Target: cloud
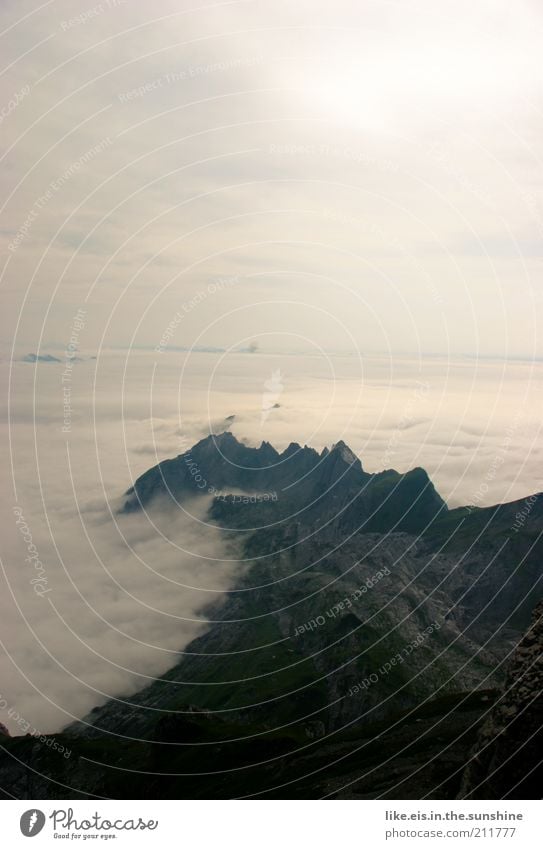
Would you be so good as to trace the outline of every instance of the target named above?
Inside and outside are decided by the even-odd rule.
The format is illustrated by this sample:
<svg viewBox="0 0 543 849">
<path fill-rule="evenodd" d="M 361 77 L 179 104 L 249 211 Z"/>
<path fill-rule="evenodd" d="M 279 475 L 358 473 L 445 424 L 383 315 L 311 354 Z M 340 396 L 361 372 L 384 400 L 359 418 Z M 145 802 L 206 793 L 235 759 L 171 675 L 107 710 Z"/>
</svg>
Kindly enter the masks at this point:
<svg viewBox="0 0 543 849">
<path fill-rule="evenodd" d="M 128 428 L 136 438 L 127 455 L 135 460 L 132 470 L 122 449 L 123 425 L 111 416 L 116 368 L 110 369 L 110 384 L 102 383 L 101 397 L 108 400 L 97 412 L 96 428 L 86 410 L 73 420 L 71 433 L 62 433 L 62 365 L 48 375 L 39 371 L 38 415 L 34 425 L 27 411 L 33 376 L 19 362 L 15 366 L 18 385 L 11 446 L 16 494 L 6 489 L 0 502 L 5 529 L 1 550 L 3 572 L 1 610 L 3 652 L 0 656 L 1 698 L 7 702 L 2 721 L 17 731 L 7 713 L 10 706 L 41 732 L 56 730 L 111 696 L 133 693 L 176 662 L 179 651 L 206 627 L 206 608 L 232 585 L 240 571 L 232 545 L 227 549 L 217 529 L 207 523 L 208 498 L 187 506 L 187 512 L 160 509 L 145 517 L 117 515 L 122 495 L 135 475 L 156 462 L 152 455 L 138 461 L 137 441 L 154 424 L 159 434 L 168 423 L 154 420 L 130 422 Z M 84 399 L 92 381 L 92 366 L 87 362 L 74 380 Z M 9 467 L 6 423 L 1 427 L 5 466 Z M 154 448 L 163 456 L 159 442 Z"/>
<path fill-rule="evenodd" d="M 218 532 L 208 527 L 202 535 L 203 503 L 192 507 L 196 520 L 179 512 L 173 517 L 157 516 L 163 536 L 140 518 L 117 517 L 114 522 L 104 506 L 81 505 L 76 513 L 66 504 L 49 503 L 51 533 L 37 505 L 27 496 L 18 504 L 43 568 L 37 571 L 33 562 L 26 563 L 26 543 L 8 530 L 8 544 L 4 546 L 6 583 L 2 604 L 4 654 L 2 658 L 2 697 L 40 731 L 54 730 L 111 696 L 128 694 L 148 685 L 154 676 L 173 666 L 181 649 L 206 627 L 204 608 L 227 588 L 236 571 L 235 566 L 220 563 L 222 548 Z"/>
</svg>

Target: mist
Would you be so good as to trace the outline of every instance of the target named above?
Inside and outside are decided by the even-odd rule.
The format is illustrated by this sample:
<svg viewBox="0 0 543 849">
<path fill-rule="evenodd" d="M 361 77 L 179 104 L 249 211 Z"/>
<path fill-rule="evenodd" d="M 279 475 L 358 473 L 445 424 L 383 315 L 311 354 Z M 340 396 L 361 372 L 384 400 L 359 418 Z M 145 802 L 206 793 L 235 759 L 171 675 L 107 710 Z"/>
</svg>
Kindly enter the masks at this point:
<svg viewBox="0 0 543 849">
<path fill-rule="evenodd" d="M 64 432 L 61 371 L 54 363 L 35 373 L 40 386 L 35 422 L 26 406 L 31 403 L 34 368 L 16 364 L 14 369 L 19 391 L 12 408 L 11 456 L 5 422 L 2 426 L 5 469 L 13 462 L 15 492 L 4 486 L 1 503 L 3 521 L 2 560 L 0 687 L 1 720 L 14 733 L 21 733 L 8 714 L 10 707 L 41 733 L 55 731 L 112 697 L 128 695 L 142 688 L 177 662 L 181 650 L 206 627 L 206 609 L 228 589 L 240 572 L 235 550 L 206 519 L 210 499 L 205 497 L 173 511 L 159 503 L 143 515 L 121 515 L 122 493 L 132 484 L 127 459 L 138 456 L 138 446 L 122 451 L 123 425 L 110 417 L 111 406 L 104 402 L 94 423 L 90 409 L 82 410 L 70 433 Z M 92 366 L 84 362 L 79 376 L 81 392 L 91 398 Z M 101 387 L 101 397 L 115 395 L 115 384 Z M 141 470 L 155 463 L 151 457 L 139 461 Z"/>
</svg>

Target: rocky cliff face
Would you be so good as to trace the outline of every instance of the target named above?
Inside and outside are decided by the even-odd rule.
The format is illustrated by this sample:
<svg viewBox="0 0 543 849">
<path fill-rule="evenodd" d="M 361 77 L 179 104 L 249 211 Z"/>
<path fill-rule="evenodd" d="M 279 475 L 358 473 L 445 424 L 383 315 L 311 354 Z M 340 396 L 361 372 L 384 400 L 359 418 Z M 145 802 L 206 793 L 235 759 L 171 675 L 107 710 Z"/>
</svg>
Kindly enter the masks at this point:
<svg viewBox="0 0 543 849">
<path fill-rule="evenodd" d="M 508 672 L 503 692 L 482 728 L 465 771 L 458 798 L 483 799 L 515 798 L 520 799 L 541 799 L 543 787 L 543 600 L 534 609 L 532 624 L 515 651 Z"/>
</svg>

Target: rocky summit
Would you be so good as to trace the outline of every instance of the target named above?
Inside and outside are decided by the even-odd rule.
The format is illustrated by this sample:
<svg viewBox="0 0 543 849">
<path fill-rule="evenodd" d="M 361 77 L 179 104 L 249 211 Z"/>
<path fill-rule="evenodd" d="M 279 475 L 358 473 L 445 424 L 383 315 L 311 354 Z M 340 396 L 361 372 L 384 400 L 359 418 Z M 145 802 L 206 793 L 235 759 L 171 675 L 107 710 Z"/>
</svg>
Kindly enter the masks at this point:
<svg viewBox="0 0 543 849">
<path fill-rule="evenodd" d="M 123 510 L 127 512 L 141 510 L 157 500 L 175 505 L 187 498 L 209 494 L 222 497 L 214 506 L 215 515 L 221 515 L 221 504 L 228 503 L 228 494 L 239 491 L 257 496 L 252 508 L 231 516 L 237 527 L 250 527 L 258 516 L 262 522 L 291 519 L 302 526 L 319 525 L 330 519 L 341 522 L 343 531 L 388 532 L 420 532 L 447 508 L 423 469 L 417 468 L 403 475 L 391 469 L 378 474 L 366 474 L 359 459 L 342 440 L 319 454 L 315 449 L 292 442 L 281 454 L 265 441 L 257 449 L 239 442 L 231 432 L 212 434 L 175 459 L 165 460 L 142 475 L 126 493 Z M 225 507 L 222 514 L 229 512 Z"/>
</svg>

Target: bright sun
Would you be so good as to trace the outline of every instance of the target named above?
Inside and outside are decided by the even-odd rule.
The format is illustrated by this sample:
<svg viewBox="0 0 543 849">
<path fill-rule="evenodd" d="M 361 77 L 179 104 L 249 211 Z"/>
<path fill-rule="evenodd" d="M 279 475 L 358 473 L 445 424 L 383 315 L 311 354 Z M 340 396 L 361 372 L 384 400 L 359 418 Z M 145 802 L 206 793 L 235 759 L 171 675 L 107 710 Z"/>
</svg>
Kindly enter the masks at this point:
<svg viewBox="0 0 543 849">
<path fill-rule="evenodd" d="M 420 45 L 413 43 L 408 48 L 396 46 L 365 51 L 363 56 L 342 55 L 327 59 L 324 63 L 313 58 L 298 67 L 290 82 L 301 102 L 312 112 L 324 113 L 331 120 L 371 130 L 383 130 L 398 119 L 416 120 L 417 116 L 454 113 L 456 109 L 469 110 L 479 105 L 493 109 L 514 93 L 526 76 L 525 58 L 512 47 L 506 55 L 494 45 L 478 45 L 477 49 L 458 44 Z"/>
</svg>

